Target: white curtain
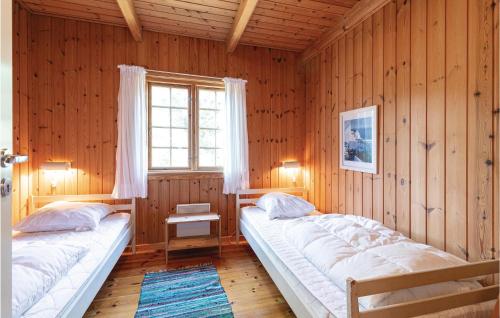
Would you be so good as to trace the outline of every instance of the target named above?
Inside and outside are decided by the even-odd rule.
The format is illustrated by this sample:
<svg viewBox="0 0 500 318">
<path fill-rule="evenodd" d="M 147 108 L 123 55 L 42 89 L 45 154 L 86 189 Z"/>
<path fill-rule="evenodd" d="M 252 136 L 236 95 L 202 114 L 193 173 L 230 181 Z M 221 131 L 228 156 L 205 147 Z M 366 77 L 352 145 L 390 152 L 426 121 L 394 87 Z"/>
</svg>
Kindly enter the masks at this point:
<svg viewBox="0 0 500 318">
<path fill-rule="evenodd" d="M 116 157 L 116 166 L 115 183 L 112 195 L 115 198 L 130 198 L 139 197 L 143 198 L 147 197 L 147 175 L 148 171 L 147 150 L 147 130 L 146 77 L 146 72 L 144 68 L 136 66 L 120 65 L 120 84 L 118 98 L 118 137 Z"/>
<path fill-rule="evenodd" d="M 246 110 L 246 97 L 245 80 L 230 78 L 224 78 L 225 88 L 225 131 L 226 145 L 224 165 L 224 185 L 223 190 L 224 194 L 236 193 L 238 189 L 249 189 L 249 172 L 248 149 L 248 140 Z"/>
</svg>

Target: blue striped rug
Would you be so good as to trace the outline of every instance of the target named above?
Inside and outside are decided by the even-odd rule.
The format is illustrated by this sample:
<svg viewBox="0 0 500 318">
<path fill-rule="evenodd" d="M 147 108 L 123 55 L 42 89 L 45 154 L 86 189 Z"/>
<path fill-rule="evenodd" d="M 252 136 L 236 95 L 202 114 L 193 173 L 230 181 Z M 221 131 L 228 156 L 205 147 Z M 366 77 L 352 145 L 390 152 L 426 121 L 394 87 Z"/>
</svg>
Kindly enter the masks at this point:
<svg viewBox="0 0 500 318">
<path fill-rule="evenodd" d="M 142 285 L 138 308 L 135 317 L 160 317 L 207 318 L 211 317 L 232 318 L 233 316 L 232 310 L 224 290 L 220 283 L 220 280 L 215 267 L 212 265 L 203 265 L 189 268 L 151 273 L 145 275 Z"/>
</svg>

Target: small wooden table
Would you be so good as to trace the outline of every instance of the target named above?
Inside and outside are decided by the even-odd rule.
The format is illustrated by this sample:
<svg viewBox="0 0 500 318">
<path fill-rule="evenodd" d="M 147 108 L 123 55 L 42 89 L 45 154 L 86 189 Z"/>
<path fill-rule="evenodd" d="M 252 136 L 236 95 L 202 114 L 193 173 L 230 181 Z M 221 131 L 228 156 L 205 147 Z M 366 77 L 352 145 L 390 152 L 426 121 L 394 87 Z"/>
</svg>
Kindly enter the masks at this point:
<svg viewBox="0 0 500 318">
<path fill-rule="evenodd" d="M 212 247 L 218 246 L 219 250 L 219 258 L 221 255 L 221 228 L 220 215 L 217 213 L 194 213 L 192 214 L 175 214 L 171 215 L 165 219 L 165 259 L 168 264 L 168 255 L 169 251 L 173 251 L 190 249 Z M 216 236 L 210 235 L 204 236 L 176 237 L 169 240 L 168 231 L 168 226 L 174 224 L 178 224 L 198 222 L 205 222 L 205 221 L 218 223 L 218 232 Z"/>
</svg>

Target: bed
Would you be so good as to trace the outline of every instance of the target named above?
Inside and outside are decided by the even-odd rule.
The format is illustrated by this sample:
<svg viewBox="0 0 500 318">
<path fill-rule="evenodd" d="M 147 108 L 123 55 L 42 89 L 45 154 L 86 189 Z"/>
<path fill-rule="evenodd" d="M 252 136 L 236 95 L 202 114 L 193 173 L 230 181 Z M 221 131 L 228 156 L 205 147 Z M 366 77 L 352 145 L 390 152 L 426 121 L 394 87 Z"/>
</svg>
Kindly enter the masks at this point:
<svg viewBox="0 0 500 318">
<path fill-rule="evenodd" d="M 253 189 L 241 191 L 236 195 L 237 227 L 237 241 L 242 233 L 294 312 L 299 317 L 378 317 L 382 318 L 398 317 L 411 317 L 423 315 L 427 317 L 490 317 L 494 299 L 498 298 L 498 285 L 483 287 L 477 289 L 432 297 L 385 306 L 365 309 L 358 301 L 360 297 L 392 291 L 398 289 L 404 290 L 418 286 L 465 279 L 487 274 L 498 273 L 499 261 L 489 261 L 478 263 L 470 263 L 458 266 L 359 280 L 348 278 L 344 289 L 335 284 L 314 264 L 299 251 L 291 246 L 283 236 L 283 229 L 290 220 L 269 220 L 264 210 L 253 206 L 259 196 L 265 193 L 279 191 L 305 196 L 306 192 L 303 188 L 283 189 Z"/>
<path fill-rule="evenodd" d="M 116 212 L 102 219 L 99 227 L 92 231 L 77 232 L 73 231 L 63 231 L 28 233 L 16 233 L 13 237 L 13 247 L 31 242 L 45 242 L 49 244 L 60 242 L 86 242 L 89 247 L 88 253 L 82 258 L 37 302 L 21 316 L 26 318 L 63 317 L 82 317 L 125 249 L 130 244 L 132 250 L 135 254 L 135 198 L 128 204 L 112 204 Z M 32 196 L 30 206 L 32 210 L 45 204 L 56 201 L 95 201 L 114 202 L 110 194 L 98 194 L 96 195 L 67 195 L 45 196 Z"/>
</svg>

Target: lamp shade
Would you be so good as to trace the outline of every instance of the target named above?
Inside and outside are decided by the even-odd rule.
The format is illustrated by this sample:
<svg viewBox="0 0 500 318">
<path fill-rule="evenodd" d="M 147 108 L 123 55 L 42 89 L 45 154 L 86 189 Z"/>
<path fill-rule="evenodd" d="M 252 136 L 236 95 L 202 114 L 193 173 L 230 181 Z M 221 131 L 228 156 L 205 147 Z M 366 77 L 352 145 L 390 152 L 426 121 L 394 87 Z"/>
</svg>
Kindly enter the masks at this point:
<svg viewBox="0 0 500 318">
<path fill-rule="evenodd" d="M 66 171 L 71 169 L 71 162 L 45 162 L 41 164 L 40 168 L 43 170 L 53 170 Z"/>
</svg>

